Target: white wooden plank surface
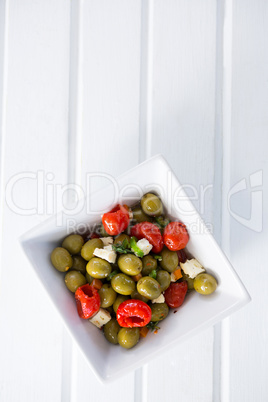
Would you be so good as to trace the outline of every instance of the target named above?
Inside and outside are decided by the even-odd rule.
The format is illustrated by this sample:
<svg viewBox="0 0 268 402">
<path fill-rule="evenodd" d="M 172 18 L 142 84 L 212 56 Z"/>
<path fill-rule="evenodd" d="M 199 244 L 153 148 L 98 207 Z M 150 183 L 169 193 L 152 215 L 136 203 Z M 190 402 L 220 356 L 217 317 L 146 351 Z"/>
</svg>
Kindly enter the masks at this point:
<svg viewBox="0 0 268 402">
<path fill-rule="evenodd" d="M 2 134 L 2 179 L 5 186 L 15 174 L 26 172 L 53 172 L 57 181 L 64 184 L 67 179 L 67 158 L 68 86 L 69 45 L 66 39 L 69 29 L 69 5 L 63 1 L 29 1 L 6 1 L 8 19 L 5 33 L 8 37 L 6 43 L 8 47 L 5 51 L 6 77 L 6 96 L 3 100 L 5 125 Z M 37 281 L 19 247 L 17 237 L 45 218 L 46 214 L 26 216 L 16 214 L 4 203 L 1 210 L 2 222 L 1 228 L 2 234 L 0 323 L 1 331 L 0 354 L 0 401 L 55 401 L 61 399 L 62 368 L 61 364 L 62 344 L 62 327 L 42 288 Z M 23 208 L 31 208 L 35 205 L 37 197 L 36 181 L 25 178 L 14 186 L 14 201 Z M 1 194 L 3 202 L 5 194 Z"/>
<path fill-rule="evenodd" d="M 200 198 L 201 186 L 212 185 L 213 181 L 214 151 L 215 106 L 215 84 L 216 10 L 214 1 L 197 2 L 169 1 L 156 1 L 154 5 L 153 32 L 153 74 L 152 99 L 152 129 L 150 147 L 150 154 L 161 152 L 167 159 L 182 183 L 191 185 L 198 195 L 198 199 L 194 202 L 207 222 L 212 223 L 213 215 L 213 192 L 211 188 L 207 191 L 203 212 Z M 166 395 L 176 395 L 177 400 L 185 401 L 212 401 L 213 386 L 213 327 L 205 332 L 181 345 L 148 366 L 148 401 L 166 400 Z M 193 191 L 186 187 L 186 191 L 193 197 Z"/>
<path fill-rule="evenodd" d="M 268 320 L 266 308 L 268 302 L 267 289 L 268 283 L 265 262 L 268 258 L 267 243 L 268 234 L 267 227 L 267 176 L 268 172 L 267 155 L 267 143 L 268 121 L 267 117 L 268 95 L 268 28 L 267 24 L 268 12 L 268 2 L 247 0 L 247 1 L 234 1 L 232 13 L 232 79 L 231 108 L 231 124 L 230 149 L 224 149 L 226 161 L 230 167 L 230 174 L 228 178 L 231 188 L 240 181 L 246 179 L 247 188 L 239 193 L 233 194 L 231 200 L 231 209 L 239 218 L 230 218 L 230 258 L 249 291 L 252 297 L 252 302 L 245 308 L 230 318 L 229 323 L 230 330 L 229 337 L 229 367 L 225 367 L 229 375 L 229 402 L 242 401 L 248 402 L 255 401 L 263 402 L 268 400 L 267 368 L 268 354 L 267 336 L 268 330 Z M 248 227 L 237 221 L 240 217 L 253 220 L 247 223 Z M 252 182 L 255 174 L 255 183 Z"/>
<path fill-rule="evenodd" d="M 105 172 L 115 176 L 132 167 L 138 163 L 139 140 L 139 100 L 140 60 L 140 30 L 141 2 L 135 0 L 126 2 L 122 0 L 118 0 L 112 3 L 105 1 L 95 0 L 84 2 L 80 11 L 82 16 L 81 25 L 82 34 L 80 39 L 81 53 L 83 64 L 81 73 L 83 86 L 81 93 L 81 105 L 83 112 L 81 123 L 82 130 L 81 134 L 82 166 L 80 182 L 84 184 L 85 176 L 87 172 Z M 96 380 L 80 353 L 77 357 L 77 369 L 75 373 L 77 382 L 74 396 L 74 400 L 85 401 L 92 400 L 105 402 L 109 400 L 125 401 L 127 395 L 128 402 L 134 401 L 135 395 L 135 375 L 131 374 L 107 386 L 96 384 Z M 107 182 L 98 178 L 91 180 L 89 191 L 93 191 Z"/>
<path fill-rule="evenodd" d="M 245 177 L 248 184 L 251 173 L 263 170 L 263 184 L 252 191 L 267 190 L 267 105 L 268 101 L 267 72 L 267 23 L 268 5 L 265 0 L 169 1 L 77 0 L 73 2 L 38 0 L 1 0 L 0 5 L 0 64 L 1 182 L 4 186 L 11 176 L 19 172 L 54 172 L 54 182 L 63 184 L 72 181 L 85 185 L 85 173 L 102 171 L 116 176 L 151 155 L 160 152 L 166 157 L 181 181 L 196 188 L 199 198 L 193 201 L 205 221 L 215 224 L 214 231 L 234 265 L 253 297 L 252 303 L 219 326 L 192 339 L 140 370 L 108 386 L 101 386 L 67 336 L 14 239 L 43 219 L 47 215 L 20 216 L 11 211 L 1 194 L 1 212 L 0 355 L 0 401 L 108 401 L 129 400 L 135 402 L 175 400 L 184 401 L 265 402 L 268 398 L 268 389 L 266 380 L 268 351 L 266 339 L 268 324 L 264 308 L 267 303 L 265 260 L 267 239 L 266 216 L 267 193 L 263 192 L 263 229 L 259 233 L 243 225 L 230 216 L 225 202 L 230 188 Z M 37 192 L 33 181 L 25 180 L 15 185 L 14 200 L 29 209 Z M 232 196 L 231 208 L 237 215 L 250 217 L 250 189 Z M 106 183 L 102 180 L 94 180 L 91 191 Z M 10 284 L 19 302 L 9 297 Z M 201 191 L 208 185 L 203 204 L 200 199 Z M 262 207 L 258 200 L 253 202 L 253 215 L 255 202 L 259 214 Z M 255 214 L 252 225 L 257 225 L 259 215 Z M 9 318 L 16 308 L 17 314 Z"/>
</svg>

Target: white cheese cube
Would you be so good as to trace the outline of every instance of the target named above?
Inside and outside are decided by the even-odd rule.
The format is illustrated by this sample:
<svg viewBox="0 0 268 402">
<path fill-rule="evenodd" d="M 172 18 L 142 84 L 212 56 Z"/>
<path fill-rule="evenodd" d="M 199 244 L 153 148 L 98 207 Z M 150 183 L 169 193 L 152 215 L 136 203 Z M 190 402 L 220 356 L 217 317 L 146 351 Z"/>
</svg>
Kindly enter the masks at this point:
<svg viewBox="0 0 268 402">
<path fill-rule="evenodd" d="M 163 294 L 159 294 L 161 295 L 157 298 L 156 299 L 152 299 L 152 303 L 163 303 L 165 302 L 165 298 Z"/>
<path fill-rule="evenodd" d="M 116 252 L 112 250 L 112 246 L 105 246 L 103 249 L 99 248 L 97 248 L 95 249 L 93 254 L 97 257 L 101 258 L 109 262 L 110 263 L 115 263 L 116 259 Z M 110 247 L 108 250 L 107 247 Z"/>
<path fill-rule="evenodd" d="M 144 254 L 145 255 L 149 254 L 151 250 L 153 247 L 148 241 L 148 240 L 144 238 L 142 239 L 137 242 L 137 246 Z"/>
<path fill-rule="evenodd" d="M 205 271 L 205 270 L 199 262 L 195 259 L 190 259 L 192 260 L 186 260 L 186 262 L 184 263 L 180 263 L 180 266 L 184 272 L 186 274 L 191 278 L 193 279 L 199 274 Z"/>
<path fill-rule="evenodd" d="M 103 249 L 110 251 L 112 251 L 113 250 L 112 245 L 106 245 L 108 246 L 104 246 Z"/>
<path fill-rule="evenodd" d="M 104 247 L 105 246 L 112 245 L 113 243 L 113 238 L 111 237 L 103 237 L 99 239 L 103 242 Z"/>
<path fill-rule="evenodd" d="M 111 316 L 109 312 L 106 310 L 102 308 L 100 308 L 98 312 L 91 318 L 89 320 L 91 323 L 99 328 L 100 328 L 111 320 Z"/>
</svg>

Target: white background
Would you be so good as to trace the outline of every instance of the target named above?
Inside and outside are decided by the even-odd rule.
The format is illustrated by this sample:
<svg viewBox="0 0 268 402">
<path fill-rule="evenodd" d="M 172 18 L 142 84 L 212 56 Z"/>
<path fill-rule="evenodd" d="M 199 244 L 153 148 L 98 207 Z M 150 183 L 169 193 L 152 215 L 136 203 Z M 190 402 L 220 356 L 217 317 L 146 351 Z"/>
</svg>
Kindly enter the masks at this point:
<svg viewBox="0 0 268 402">
<path fill-rule="evenodd" d="M 0 227 L 1 238 L 0 331 L 0 402 L 26 401 L 31 402 L 85 401 L 140 402 L 170 401 L 195 402 L 264 402 L 268 400 L 267 363 L 268 359 L 267 224 L 268 34 L 268 2 L 264 0 L 72 0 L 0 0 L 0 96 L 1 204 Z M 252 302 L 236 314 L 126 377 L 108 386 L 100 385 L 73 344 L 19 248 L 17 237 L 46 218 L 50 212 L 25 216 L 16 214 L 7 204 L 5 189 L 12 176 L 22 172 L 53 172 L 52 184 L 65 184 L 75 182 L 84 185 L 85 172 L 102 171 L 116 176 L 155 153 L 162 153 L 176 173 L 181 183 L 194 185 L 199 196 L 194 203 L 206 222 L 214 225 L 214 235 L 232 262 L 251 295 Z M 35 180 L 25 179 L 16 184 L 13 194 L 15 203 L 26 210 L 36 206 L 37 190 Z M 250 229 L 231 217 L 227 209 L 227 199 L 230 188 L 244 178 L 247 188 L 232 197 L 231 207 L 234 213 L 247 219 L 253 216 Z M 251 191 L 263 191 L 263 208 L 250 191 L 250 174 L 261 171 L 263 183 Z M 208 185 L 204 207 L 200 201 L 201 189 Z M 263 228 L 258 227 L 260 215 L 263 219 Z"/>
</svg>

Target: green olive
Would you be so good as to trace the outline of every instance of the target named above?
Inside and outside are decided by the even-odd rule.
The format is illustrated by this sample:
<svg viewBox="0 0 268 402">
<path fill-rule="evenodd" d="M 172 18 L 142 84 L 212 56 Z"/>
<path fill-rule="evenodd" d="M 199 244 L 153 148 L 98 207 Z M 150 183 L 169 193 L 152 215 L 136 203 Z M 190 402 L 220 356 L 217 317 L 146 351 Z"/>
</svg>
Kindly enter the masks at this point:
<svg viewBox="0 0 268 402">
<path fill-rule="evenodd" d="M 81 250 L 81 256 L 87 261 L 89 261 L 94 256 L 93 254 L 95 249 L 98 248 L 103 248 L 103 242 L 99 239 L 97 238 L 93 238 L 95 239 L 88 240 L 83 246 Z"/>
<path fill-rule="evenodd" d="M 107 261 L 103 259 L 95 257 L 94 256 L 87 264 L 86 269 L 89 275 L 91 275 L 93 278 L 102 279 L 106 278 L 111 272 L 112 270 L 111 264 Z"/>
<path fill-rule="evenodd" d="M 169 308 L 167 304 L 165 303 L 156 303 L 151 305 L 151 309 L 152 313 L 151 321 L 155 322 L 160 321 L 166 318 L 169 312 Z"/>
<path fill-rule="evenodd" d="M 56 247 L 52 252 L 50 257 L 53 265 L 57 270 L 61 272 L 65 272 L 69 270 L 68 269 L 72 267 L 73 263 L 73 262 L 72 258 L 70 254 L 66 249 L 61 247 Z"/>
<path fill-rule="evenodd" d="M 133 279 L 126 275 L 122 273 L 121 275 L 121 273 L 114 276 L 111 281 L 112 288 L 118 293 L 124 295 L 131 295 L 131 294 L 135 289 L 135 283 Z"/>
<path fill-rule="evenodd" d="M 194 279 L 190 278 L 187 274 L 186 275 L 182 269 L 181 273 L 182 271 L 182 279 L 187 282 L 188 290 L 188 292 L 194 289 Z"/>
<path fill-rule="evenodd" d="M 161 292 L 165 291 L 169 286 L 171 281 L 171 277 L 169 273 L 167 271 L 163 270 L 159 270 L 157 273 L 156 279 L 159 283 L 160 284 Z"/>
<path fill-rule="evenodd" d="M 142 271 L 142 263 L 141 259 L 136 256 L 132 254 L 121 254 L 119 258 L 117 264 L 118 262 L 118 266 L 122 272 L 128 275 L 133 276 L 137 275 L 138 274 Z"/>
<path fill-rule="evenodd" d="M 81 250 L 84 243 L 84 240 L 82 236 L 77 234 L 73 234 L 68 236 L 63 240 L 62 247 L 69 251 L 70 254 L 76 254 L 80 253 Z"/>
<path fill-rule="evenodd" d="M 73 262 L 72 269 L 81 272 L 82 274 L 86 274 L 86 267 L 87 261 L 83 259 L 80 255 L 75 255 L 71 258 L 73 258 Z"/>
<path fill-rule="evenodd" d="M 87 282 L 90 284 L 91 284 L 94 279 L 93 277 L 86 272 L 86 276 L 85 274 Z"/>
<path fill-rule="evenodd" d="M 106 308 L 112 306 L 116 299 L 117 295 L 117 294 L 113 289 L 110 284 L 104 284 L 98 292 L 100 296 L 101 302 L 101 306 L 99 307 Z"/>
<path fill-rule="evenodd" d="M 178 256 L 176 251 L 170 251 L 169 249 L 165 248 L 164 248 L 161 253 L 162 260 L 160 262 L 161 267 L 165 270 L 171 273 L 176 270 L 179 264 L 179 261 Z"/>
<path fill-rule="evenodd" d="M 148 276 L 152 271 L 157 269 L 157 263 L 156 259 L 152 256 L 151 255 L 147 255 L 142 258 L 142 264 L 143 266 L 142 271 L 142 275 L 144 276 Z"/>
<path fill-rule="evenodd" d="M 133 299 L 137 299 L 142 301 L 146 303 L 150 300 L 149 299 L 143 296 L 139 293 L 137 289 L 135 289 L 131 294 L 131 298 Z"/>
<path fill-rule="evenodd" d="M 194 280 L 194 289 L 199 293 L 204 295 L 208 295 L 212 293 L 216 290 L 217 286 L 217 282 L 215 278 L 212 275 L 204 273 L 200 273 L 202 274 L 197 275 L 195 279 Z"/>
<path fill-rule="evenodd" d="M 114 303 L 113 304 L 113 308 L 115 313 L 116 313 L 118 308 L 120 304 L 126 300 L 130 299 L 129 298 L 129 297 L 122 295 L 118 295 Z"/>
<path fill-rule="evenodd" d="M 148 276 L 145 276 L 138 281 L 137 285 L 137 289 L 140 294 L 145 297 L 151 300 L 159 297 L 161 293 L 161 288 L 159 283 L 154 279 Z"/>
<path fill-rule="evenodd" d="M 142 209 L 140 205 L 132 208 L 133 215 L 133 219 L 137 221 L 138 223 L 143 222 L 151 222 L 152 220 L 152 218 L 148 215 L 145 214 Z"/>
<path fill-rule="evenodd" d="M 123 241 L 126 239 L 128 242 L 129 245 L 130 241 L 130 237 L 126 234 L 123 233 L 121 234 L 115 238 L 114 243 L 114 245 L 122 245 Z"/>
<path fill-rule="evenodd" d="M 161 200 L 156 195 L 151 193 L 148 193 L 144 195 L 141 200 L 141 206 L 144 213 L 150 216 L 158 216 L 162 215 L 163 211 L 163 206 Z"/>
<path fill-rule="evenodd" d="M 105 325 L 104 326 L 104 333 L 105 337 L 110 343 L 114 344 L 118 344 L 118 333 L 120 329 L 121 328 L 116 319 L 112 319 Z"/>
<path fill-rule="evenodd" d="M 133 347 L 137 344 L 139 340 L 140 334 L 139 328 L 121 328 L 118 333 L 118 343 L 124 348 L 129 349 Z"/>
<path fill-rule="evenodd" d="M 85 285 L 87 282 L 85 277 L 81 272 L 75 271 L 72 270 L 72 271 L 67 272 L 65 276 L 65 283 L 67 287 L 71 292 L 75 293 L 77 289 L 81 286 Z"/>
</svg>

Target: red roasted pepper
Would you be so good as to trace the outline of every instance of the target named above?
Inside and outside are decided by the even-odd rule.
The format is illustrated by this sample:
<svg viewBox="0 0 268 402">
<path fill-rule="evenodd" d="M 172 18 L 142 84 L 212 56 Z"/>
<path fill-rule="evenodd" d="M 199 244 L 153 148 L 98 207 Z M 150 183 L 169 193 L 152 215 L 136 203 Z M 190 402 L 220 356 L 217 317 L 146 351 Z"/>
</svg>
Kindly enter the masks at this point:
<svg viewBox="0 0 268 402">
<path fill-rule="evenodd" d="M 108 234 L 114 236 L 119 234 L 125 230 L 127 229 L 130 220 L 127 206 L 118 204 L 117 206 L 113 208 L 110 212 L 104 214 L 102 218 L 102 222 L 105 230 Z"/>
<path fill-rule="evenodd" d="M 131 235 L 137 237 L 139 240 L 143 238 L 146 238 L 151 245 L 153 245 L 153 249 L 151 250 L 155 253 L 160 253 L 163 247 L 163 240 L 160 229 L 155 225 L 153 223 L 147 222 L 142 222 L 135 225 L 131 228 Z"/>
<path fill-rule="evenodd" d="M 100 236 L 95 232 L 93 232 L 90 237 L 90 239 L 100 238 Z"/>
<path fill-rule="evenodd" d="M 75 297 L 78 313 L 81 318 L 86 319 L 90 318 L 91 317 L 96 313 L 97 313 L 100 307 L 101 302 L 100 297 L 98 291 L 94 286 L 87 284 L 78 288 L 75 293 Z"/>
<path fill-rule="evenodd" d="M 171 283 L 169 287 L 167 289 L 164 294 L 165 298 L 165 301 L 168 306 L 172 308 L 177 308 L 181 306 L 183 302 L 187 292 L 188 287 L 186 281 L 182 281 L 184 282 L 177 282 Z"/>
<path fill-rule="evenodd" d="M 125 301 L 120 304 L 117 310 L 117 321 L 121 327 L 144 327 L 150 322 L 151 318 L 151 309 L 144 301 L 134 299 L 130 299 Z"/>
<path fill-rule="evenodd" d="M 169 249 L 173 251 L 177 251 L 182 249 L 185 248 L 189 240 L 189 235 L 187 231 L 186 226 L 181 222 L 174 221 L 176 222 L 170 222 L 166 227 L 164 231 L 164 243 L 167 247 Z"/>
</svg>

